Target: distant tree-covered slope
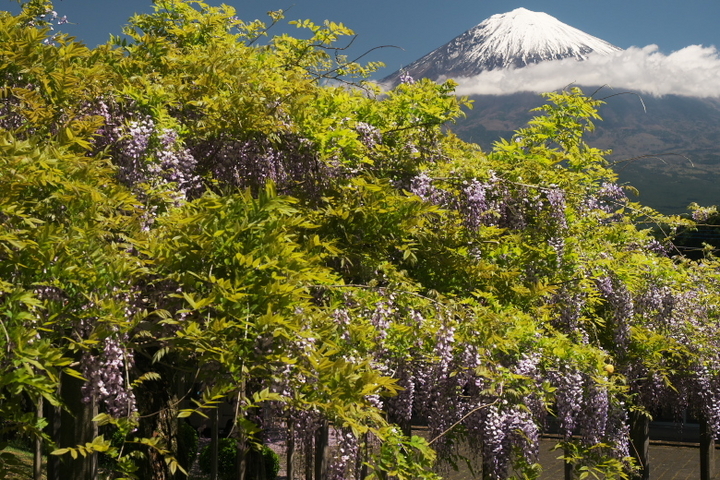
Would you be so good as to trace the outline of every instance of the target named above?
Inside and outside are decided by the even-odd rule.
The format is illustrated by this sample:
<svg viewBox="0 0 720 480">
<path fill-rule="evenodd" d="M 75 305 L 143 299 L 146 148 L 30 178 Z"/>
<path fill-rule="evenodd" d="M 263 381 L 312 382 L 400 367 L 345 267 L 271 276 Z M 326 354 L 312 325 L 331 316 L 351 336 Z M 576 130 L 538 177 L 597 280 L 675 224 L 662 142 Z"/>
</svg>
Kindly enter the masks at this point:
<svg viewBox="0 0 720 480">
<path fill-rule="evenodd" d="M 648 95 L 627 94 L 603 88 L 596 94 L 596 98 L 606 98 L 606 104 L 598 109 L 603 121 L 597 123 L 595 131 L 588 134 L 588 142 L 599 149 L 613 149 L 608 158 L 615 166 L 621 181 L 635 186 L 641 194 L 637 200 L 667 214 L 682 213 L 692 201 L 702 205 L 720 204 L 720 150 L 717 143 L 720 138 L 720 100 L 712 98 L 696 98 L 676 96 L 655 97 Z M 539 97 L 535 94 L 527 92 L 500 96 L 491 95 L 473 96 L 474 108 L 467 112 L 467 117 L 459 120 L 453 129 L 462 139 L 480 144 L 484 149 L 489 150 L 493 143 L 524 124 L 532 116 L 529 112 Z"/>
</svg>

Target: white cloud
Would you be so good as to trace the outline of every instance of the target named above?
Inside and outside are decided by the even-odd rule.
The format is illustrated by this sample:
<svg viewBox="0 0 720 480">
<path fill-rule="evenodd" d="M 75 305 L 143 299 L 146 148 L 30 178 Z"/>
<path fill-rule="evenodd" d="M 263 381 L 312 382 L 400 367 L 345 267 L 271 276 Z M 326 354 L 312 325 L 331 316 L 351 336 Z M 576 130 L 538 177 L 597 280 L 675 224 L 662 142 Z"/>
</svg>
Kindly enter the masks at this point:
<svg viewBox="0 0 720 480">
<path fill-rule="evenodd" d="M 616 89 L 621 88 L 658 96 L 670 94 L 700 97 L 720 97 L 720 54 L 716 48 L 693 45 L 667 55 L 660 52 L 655 44 L 642 48 L 633 47 L 608 56 L 592 55 L 585 61 L 579 62 L 573 59 L 543 62 L 519 69 L 486 71 L 475 77 L 454 79 L 460 84 L 456 92 L 461 95 L 484 94 L 508 94 L 522 91 L 541 92 L 557 90 L 571 84 L 590 86 L 607 85 Z"/>
</svg>

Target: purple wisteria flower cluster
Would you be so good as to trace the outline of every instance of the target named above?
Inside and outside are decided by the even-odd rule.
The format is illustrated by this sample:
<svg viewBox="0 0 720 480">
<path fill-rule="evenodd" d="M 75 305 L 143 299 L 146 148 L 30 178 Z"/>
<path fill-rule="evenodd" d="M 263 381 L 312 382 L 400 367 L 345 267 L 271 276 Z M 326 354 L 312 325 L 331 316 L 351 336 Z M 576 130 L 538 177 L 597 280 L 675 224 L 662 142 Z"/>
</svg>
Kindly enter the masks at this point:
<svg viewBox="0 0 720 480">
<path fill-rule="evenodd" d="M 536 206 L 524 188 L 517 192 L 513 192 L 507 183 L 491 171 L 488 180 L 482 182 L 477 179 L 463 182 L 461 193 L 457 201 L 457 209 L 463 214 L 467 227 L 471 230 L 476 230 L 481 226 L 493 226 L 515 230 L 521 230 L 527 227 L 528 223 L 527 212 L 527 207 L 532 208 Z"/>
<path fill-rule="evenodd" d="M 401 84 L 407 84 L 411 85 L 415 83 L 415 81 L 413 78 L 407 71 L 403 70 L 399 78 Z"/>
<path fill-rule="evenodd" d="M 700 223 L 704 223 L 712 217 L 718 215 L 717 206 L 706 207 L 702 207 L 694 203 L 689 206 L 689 207 L 692 212 L 692 219 L 696 222 Z"/>
<path fill-rule="evenodd" d="M 387 336 L 389 326 L 393 317 L 397 310 L 393 303 L 394 297 L 392 293 L 387 299 L 379 301 L 375 306 L 375 308 L 370 317 L 370 321 L 375 329 L 376 341 L 381 345 Z"/>
<path fill-rule="evenodd" d="M 412 178 L 410 185 L 410 192 L 418 196 L 423 200 L 437 205 L 444 206 L 448 203 L 451 198 L 447 192 L 433 185 L 432 178 L 428 176 L 426 172 L 423 172 Z"/>
<path fill-rule="evenodd" d="M 713 374 L 711 370 L 705 365 L 697 365 L 695 369 L 694 381 L 697 394 L 701 401 L 699 410 L 705 420 L 706 420 L 711 431 L 716 437 L 720 432 L 720 379 L 717 374 Z"/>
<path fill-rule="evenodd" d="M 223 186 L 234 188 L 250 188 L 254 191 L 261 189 L 269 180 L 274 183 L 279 193 L 291 195 L 305 199 L 319 199 L 331 180 L 343 174 L 341 167 L 332 167 L 330 162 L 325 162 L 317 158 L 313 152 L 311 142 L 304 138 L 293 135 L 285 135 L 280 142 L 264 138 L 240 141 L 232 139 L 222 140 L 210 143 L 202 143 L 192 146 L 190 150 L 194 158 L 198 159 L 198 173 L 203 175 L 208 173 Z"/>
<path fill-rule="evenodd" d="M 357 478 L 356 473 L 357 460 L 360 446 L 358 439 L 354 434 L 351 429 L 334 429 L 334 438 L 337 451 L 328 469 L 328 474 L 327 478 L 330 480 L 347 480 Z"/>
<path fill-rule="evenodd" d="M 175 128 L 160 128 L 152 117 L 135 113 L 132 106 L 122 106 L 110 101 L 100 100 L 91 113 L 101 116 L 104 120 L 104 124 L 99 130 L 96 139 L 96 150 L 107 150 L 118 169 L 118 178 L 124 184 L 134 189 L 141 198 L 145 196 L 143 189 L 148 187 L 165 192 L 178 204 L 199 195 L 204 189 L 202 179 L 198 172 L 198 163 L 190 149 L 186 147 Z"/>
<path fill-rule="evenodd" d="M 604 182 L 595 194 L 588 196 L 585 200 L 584 209 L 589 210 L 598 210 L 606 214 L 606 218 L 603 219 L 603 223 L 608 223 L 620 221 L 623 217 L 621 210 L 628 205 L 629 200 L 623 188 L 615 183 L 608 182 Z"/>
<path fill-rule="evenodd" d="M 416 365 L 415 369 L 412 373 L 414 382 L 414 403 L 412 407 L 406 406 L 407 411 L 416 411 L 427 420 L 431 436 L 435 437 L 441 434 L 446 430 L 463 415 L 465 404 L 461 399 L 463 380 L 451 375 L 457 365 L 454 356 L 456 327 L 441 321 L 436 336 L 436 342 L 433 349 L 433 361 Z M 445 437 L 440 437 L 434 445 L 435 449 L 442 453 L 450 444 Z"/>
<path fill-rule="evenodd" d="M 87 403 L 94 397 L 100 400 L 104 406 L 107 413 L 116 418 L 131 416 L 137 412 L 136 400 L 128 381 L 129 375 L 127 370 L 132 367 L 133 358 L 131 353 L 125 350 L 122 342 L 113 337 L 108 337 L 103 342 L 103 350 L 95 355 L 88 353 L 84 354 L 81 360 L 83 375 L 88 381 L 82 386 L 83 401 Z"/>
<path fill-rule="evenodd" d="M 104 118 L 104 125 L 98 130 L 95 145 L 98 152 L 107 149 L 118 169 L 118 179 L 127 186 L 135 186 L 147 181 L 147 172 L 145 166 L 145 160 L 149 153 L 150 140 L 155 133 L 155 121 L 148 115 L 139 118 L 135 115 L 126 111 L 118 105 L 111 101 L 101 99 L 98 103 L 94 113 Z"/>
<path fill-rule="evenodd" d="M 21 104 L 20 99 L 10 95 L 0 98 L 0 128 L 12 131 L 18 129 L 23 126 L 26 121 L 21 114 L 17 113 L 17 109 Z M 22 76 L 18 74 L 6 73 L 4 78 L 0 77 L 0 82 L 8 87 L 19 86 L 27 82 L 22 82 Z M 23 87 L 29 90 L 33 86 L 25 84 Z"/>
<path fill-rule="evenodd" d="M 148 166 L 148 172 L 158 185 L 165 185 L 172 184 L 177 195 L 176 202 L 181 202 L 199 193 L 202 187 L 201 178 L 196 174 L 197 162 L 191 153 L 189 149 L 183 147 L 176 132 L 171 129 L 164 129 L 159 136 L 159 146 L 154 160 Z"/>
<path fill-rule="evenodd" d="M 598 290 L 607 303 L 612 315 L 612 322 L 611 324 L 614 328 L 614 341 L 621 354 L 627 349 L 630 338 L 630 329 L 631 321 L 635 313 L 635 309 L 633 296 L 626 284 L 616 277 L 604 276 L 596 280 Z"/>
<path fill-rule="evenodd" d="M 567 230 L 566 195 L 564 190 L 555 186 L 545 188 L 538 186 L 534 187 L 504 180 L 493 171 L 488 171 L 488 179 L 482 180 L 476 178 L 459 180 L 454 194 L 451 188 L 440 187 L 441 182 L 435 181 L 424 171 L 411 179 L 409 191 L 425 201 L 447 208 L 455 209 L 461 214 L 468 229 L 475 232 L 482 227 L 498 227 L 513 230 L 523 230 L 532 224 L 550 232 L 549 244 L 556 250 L 559 260 L 564 252 L 564 236 Z"/>
<path fill-rule="evenodd" d="M 406 424 L 412 420 L 414 406 L 416 399 L 416 379 L 415 374 L 409 365 L 401 365 L 394 376 L 397 380 L 398 385 L 403 389 L 394 397 L 389 398 L 386 402 L 388 411 L 391 418 L 396 420 L 397 423 Z"/>
<path fill-rule="evenodd" d="M 378 128 L 365 122 L 357 122 L 355 128 L 360 135 L 360 139 L 364 145 L 368 148 L 372 148 L 381 143 L 382 143 L 382 134 Z"/>
<path fill-rule="evenodd" d="M 559 421 L 559 426 L 561 433 L 566 440 L 569 440 L 576 430 L 578 418 L 583 410 L 583 403 L 585 380 L 581 372 L 570 367 L 562 367 L 551 371 L 548 374 L 551 384 L 557 389 L 555 397 L 556 403 L 556 415 Z"/>
</svg>

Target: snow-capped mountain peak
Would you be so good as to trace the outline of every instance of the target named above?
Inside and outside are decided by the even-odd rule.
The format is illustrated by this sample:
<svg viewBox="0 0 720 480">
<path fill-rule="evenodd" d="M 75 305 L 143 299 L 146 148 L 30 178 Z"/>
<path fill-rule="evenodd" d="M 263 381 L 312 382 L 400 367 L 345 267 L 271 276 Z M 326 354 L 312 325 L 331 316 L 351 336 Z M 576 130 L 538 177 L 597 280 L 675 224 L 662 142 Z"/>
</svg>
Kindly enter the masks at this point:
<svg viewBox="0 0 720 480">
<path fill-rule="evenodd" d="M 484 69 L 515 67 L 523 66 L 540 61 L 573 57 L 583 61 L 591 51 L 603 54 L 609 54 L 620 49 L 619 48 L 570 26 L 543 12 L 533 12 L 524 8 L 519 8 L 508 13 L 494 15 L 477 26 L 454 40 L 449 44 L 456 47 L 453 53 L 457 55 L 463 53 L 490 67 Z"/>
<path fill-rule="evenodd" d="M 507 13 L 494 15 L 454 39 L 448 43 L 416 61 L 402 70 L 415 78 L 425 77 L 435 79 L 441 77 L 452 78 L 475 76 L 483 71 L 501 68 L 517 68 L 542 61 L 569 58 L 584 60 L 590 53 L 609 54 L 622 49 L 568 25 L 543 12 L 534 12 L 524 8 L 519 8 Z M 396 72 L 381 82 L 388 84 L 397 83 L 400 72 Z"/>
</svg>

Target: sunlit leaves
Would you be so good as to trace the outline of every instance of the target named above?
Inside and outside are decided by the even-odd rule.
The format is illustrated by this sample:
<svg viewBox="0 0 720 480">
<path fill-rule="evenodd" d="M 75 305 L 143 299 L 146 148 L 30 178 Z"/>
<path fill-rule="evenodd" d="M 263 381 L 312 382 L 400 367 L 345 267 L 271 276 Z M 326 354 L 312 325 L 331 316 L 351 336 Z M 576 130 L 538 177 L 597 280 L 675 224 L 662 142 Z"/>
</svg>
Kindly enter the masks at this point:
<svg viewBox="0 0 720 480">
<path fill-rule="evenodd" d="M 503 478 L 510 464 L 527 476 L 537 475 L 534 443 L 549 410 L 565 420 L 568 458 L 582 474 L 622 475 L 624 405 L 651 409 L 654 392 L 677 392 L 678 401 L 699 400 L 710 415 L 718 362 L 717 264 L 709 258 L 702 265 L 670 259 L 641 223 L 660 216 L 630 201 L 599 150 L 584 143 L 583 134 L 594 129 L 599 102 L 576 89 L 548 94 L 539 116 L 488 155 L 445 130 L 469 102 L 454 95 L 454 84 L 419 80 L 385 92 L 364 80 L 378 64 L 361 65 L 343 53 L 355 34 L 342 23 L 296 20 L 299 36 L 272 36 L 272 27 L 284 14 L 270 11 L 270 22 L 237 20 L 233 7 L 178 0 L 157 1 L 152 14 L 133 16 L 123 38 L 93 49 L 28 24 L 50 4 L 35 0 L 20 17 L 0 15 L 0 269 L 0 415 L 22 434 L 38 435 L 44 424 L 22 410 L 19 399 L 43 397 L 55 406 L 59 372 L 91 381 L 95 372 L 77 358 L 113 364 L 114 385 L 159 401 L 156 409 L 119 415 L 106 408 L 94 421 L 117 428 L 128 450 L 108 444 L 102 437 L 54 451 L 77 458 L 97 452 L 110 456 L 117 475 L 136 476 L 145 455 L 165 458 L 154 467 L 177 470 L 171 424 L 179 418 L 208 416 L 228 400 L 234 404 L 234 428 L 257 441 L 263 427 L 255 418 L 257 409 L 267 408 L 309 441 L 318 425 L 329 421 L 359 447 L 380 443 L 352 460 L 378 478 L 434 478 L 433 465 L 461 440 L 482 446 L 486 468 Z M 426 416 L 433 442 L 400 433 L 394 421 L 407 430 L 413 414 Z"/>
</svg>

